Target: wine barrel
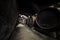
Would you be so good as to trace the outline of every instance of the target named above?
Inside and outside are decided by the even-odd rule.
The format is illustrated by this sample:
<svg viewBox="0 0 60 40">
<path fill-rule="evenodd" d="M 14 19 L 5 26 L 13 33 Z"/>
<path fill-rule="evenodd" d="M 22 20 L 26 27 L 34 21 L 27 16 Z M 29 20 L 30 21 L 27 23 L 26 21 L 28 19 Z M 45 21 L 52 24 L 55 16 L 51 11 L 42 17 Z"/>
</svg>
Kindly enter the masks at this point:
<svg viewBox="0 0 60 40">
<path fill-rule="evenodd" d="M 41 10 L 40 11 L 37 16 L 36 22 L 39 27 L 43 29 L 52 29 L 57 27 L 59 23 L 59 11 L 55 8 L 45 8 Z"/>
</svg>

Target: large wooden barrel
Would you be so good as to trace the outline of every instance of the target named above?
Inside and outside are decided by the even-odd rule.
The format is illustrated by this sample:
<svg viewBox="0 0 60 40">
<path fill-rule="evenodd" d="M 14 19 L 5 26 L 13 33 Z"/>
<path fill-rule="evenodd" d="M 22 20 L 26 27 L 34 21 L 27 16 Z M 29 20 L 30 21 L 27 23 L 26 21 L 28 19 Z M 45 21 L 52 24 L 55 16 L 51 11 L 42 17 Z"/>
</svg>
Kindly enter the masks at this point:
<svg viewBox="0 0 60 40">
<path fill-rule="evenodd" d="M 59 11 L 55 8 L 46 8 L 42 9 L 38 14 L 37 17 L 36 22 L 39 27 L 43 29 L 52 29 L 58 27 L 59 21 Z"/>
</svg>

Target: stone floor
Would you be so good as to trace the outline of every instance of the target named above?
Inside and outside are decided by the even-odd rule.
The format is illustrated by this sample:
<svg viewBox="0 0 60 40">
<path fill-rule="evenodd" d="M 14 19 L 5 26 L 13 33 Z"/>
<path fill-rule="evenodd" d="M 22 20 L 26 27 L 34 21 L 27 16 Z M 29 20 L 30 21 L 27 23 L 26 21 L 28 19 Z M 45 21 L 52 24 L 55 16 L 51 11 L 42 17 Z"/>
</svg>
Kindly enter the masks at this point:
<svg viewBox="0 0 60 40">
<path fill-rule="evenodd" d="M 50 39 L 47 37 L 42 37 L 39 35 L 36 34 L 38 33 L 32 32 L 35 31 L 35 30 L 32 31 L 32 30 L 27 27 L 27 26 L 22 24 L 18 24 L 17 27 L 17 28 L 13 34 L 10 40 L 53 40 L 55 39 Z"/>
</svg>

